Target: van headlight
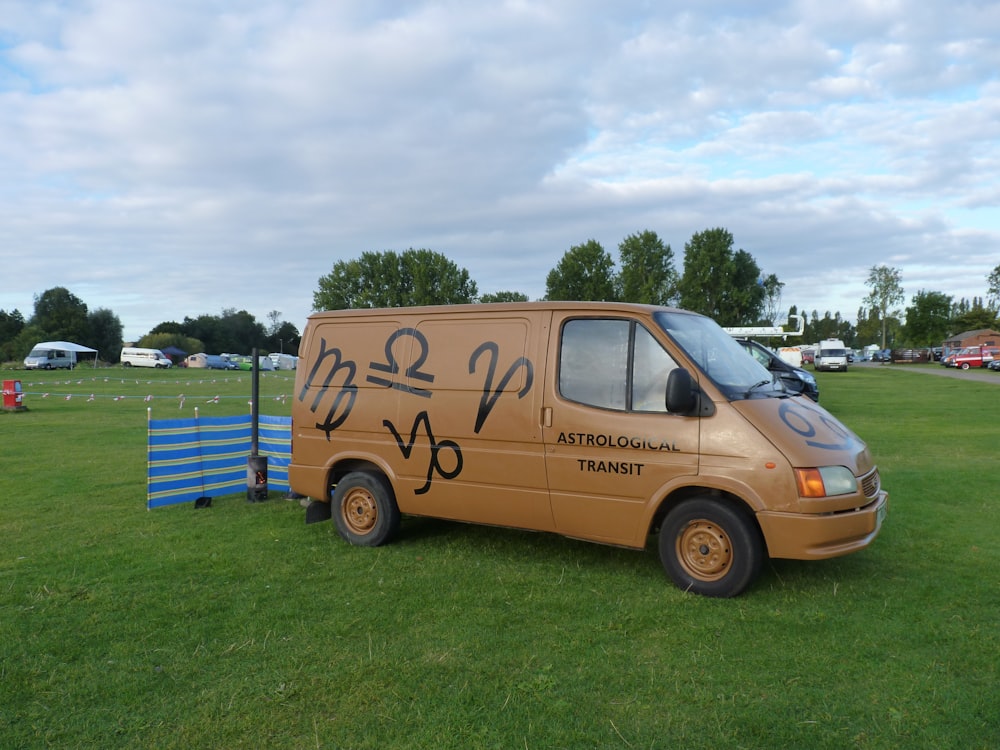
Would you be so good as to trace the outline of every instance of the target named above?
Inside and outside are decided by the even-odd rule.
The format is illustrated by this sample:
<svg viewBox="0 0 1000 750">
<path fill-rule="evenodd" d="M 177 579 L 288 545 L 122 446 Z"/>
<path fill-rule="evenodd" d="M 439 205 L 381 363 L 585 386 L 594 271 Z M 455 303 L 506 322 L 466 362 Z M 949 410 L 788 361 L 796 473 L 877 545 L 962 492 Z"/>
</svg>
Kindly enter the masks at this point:
<svg viewBox="0 0 1000 750">
<path fill-rule="evenodd" d="M 843 466 L 826 466 L 814 468 L 800 468 L 795 470 L 797 486 L 800 497 L 817 498 L 856 493 L 858 489 L 857 479 L 849 469 Z"/>
</svg>

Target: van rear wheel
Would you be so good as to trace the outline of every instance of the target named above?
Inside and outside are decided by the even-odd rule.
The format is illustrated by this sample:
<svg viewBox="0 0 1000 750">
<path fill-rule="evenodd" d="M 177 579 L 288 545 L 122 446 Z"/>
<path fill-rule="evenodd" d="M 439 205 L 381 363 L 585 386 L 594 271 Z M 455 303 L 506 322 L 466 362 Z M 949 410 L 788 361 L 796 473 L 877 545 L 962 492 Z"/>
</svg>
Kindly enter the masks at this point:
<svg viewBox="0 0 1000 750">
<path fill-rule="evenodd" d="M 336 485 L 332 498 L 332 510 L 338 532 L 346 541 L 359 546 L 379 546 L 391 540 L 398 530 L 400 522 L 400 514 L 392 489 L 383 476 L 367 472 L 352 472 L 343 477 Z"/>
<path fill-rule="evenodd" d="M 757 526 L 745 511 L 718 500 L 706 498 L 693 498 L 682 502 L 669 512 L 661 527 L 659 541 L 659 552 L 662 564 L 667 574 L 680 588 L 711 597 L 731 597 L 739 595 L 752 583 L 760 572 L 765 554 L 763 541 Z"/>
</svg>

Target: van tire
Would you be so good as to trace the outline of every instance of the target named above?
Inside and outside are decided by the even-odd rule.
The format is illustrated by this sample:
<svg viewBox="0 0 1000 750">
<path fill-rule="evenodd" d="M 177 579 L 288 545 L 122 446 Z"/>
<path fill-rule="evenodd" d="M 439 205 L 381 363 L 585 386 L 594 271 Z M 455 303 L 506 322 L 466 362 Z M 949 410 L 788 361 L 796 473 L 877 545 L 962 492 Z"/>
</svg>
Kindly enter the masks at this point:
<svg viewBox="0 0 1000 750">
<path fill-rule="evenodd" d="M 661 527 L 659 538 L 659 551 L 661 562 L 667 574 L 681 589 L 706 596 L 727 598 L 739 595 L 755 580 L 761 569 L 765 555 L 765 549 L 760 531 L 748 513 L 737 507 L 715 499 L 696 497 L 681 502 L 668 513 Z"/>
<path fill-rule="evenodd" d="M 343 477 L 335 486 L 331 501 L 331 508 L 337 530 L 342 538 L 354 545 L 361 546 L 379 546 L 391 540 L 399 529 L 400 513 L 391 487 L 383 476 L 367 472 L 351 472 Z"/>
</svg>

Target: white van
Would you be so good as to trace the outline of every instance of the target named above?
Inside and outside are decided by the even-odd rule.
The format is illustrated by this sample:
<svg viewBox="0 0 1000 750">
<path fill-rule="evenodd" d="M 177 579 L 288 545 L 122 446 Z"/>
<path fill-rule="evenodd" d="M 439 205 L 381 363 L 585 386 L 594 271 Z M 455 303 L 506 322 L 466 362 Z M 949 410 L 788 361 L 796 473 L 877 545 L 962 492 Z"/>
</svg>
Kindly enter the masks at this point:
<svg viewBox="0 0 1000 750">
<path fill-rule="evenodd" d="M 121 352 L 120 358 L 121 364 L 125 367 L 130 367 L 134 366 L 141 367 L 168 368 L 172 366 L 172 361 L 168 358 L 158 349 L 131 347 L 124 347 Z"/>
<path fill-rule="evenodd" d="M 34 347 L 23 362 L 25 369 L 73 369 L 76 364 L 76 352 L 42 347 Z"/>
<path fill-rule="evenodd" d="M 843 340 L 830 338 L 822 341 L 815 353 L 814 364 L 815 370 L 836 371 L 848 371 L 848 353 Z"/>
<path fill-rule="evenodd" d="M 271 353 L 269 356 L 275 370 L 294 370 L 297 366 L 297 357 L 292 355 L 281 353 Z"/>
</svg>

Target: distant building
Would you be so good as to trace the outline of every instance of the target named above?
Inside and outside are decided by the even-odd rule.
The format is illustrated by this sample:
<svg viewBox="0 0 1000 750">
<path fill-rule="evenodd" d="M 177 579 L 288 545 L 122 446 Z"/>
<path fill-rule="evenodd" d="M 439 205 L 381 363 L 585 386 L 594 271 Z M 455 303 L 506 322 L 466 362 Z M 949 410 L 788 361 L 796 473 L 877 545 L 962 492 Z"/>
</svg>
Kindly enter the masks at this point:
<svg viewBox="0 0 1000 750">
<path fill-rule="evenodd" d="M 1000 345 L 1000 333 L 992 329 L 977 329 L 956 334 L 943 342 L 943 347 L 945 351 L 959 350 L 965 347 L 972 346 L 995 346 Z"/>
</svg>

